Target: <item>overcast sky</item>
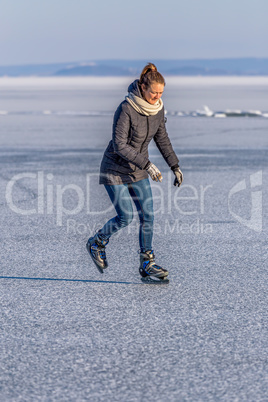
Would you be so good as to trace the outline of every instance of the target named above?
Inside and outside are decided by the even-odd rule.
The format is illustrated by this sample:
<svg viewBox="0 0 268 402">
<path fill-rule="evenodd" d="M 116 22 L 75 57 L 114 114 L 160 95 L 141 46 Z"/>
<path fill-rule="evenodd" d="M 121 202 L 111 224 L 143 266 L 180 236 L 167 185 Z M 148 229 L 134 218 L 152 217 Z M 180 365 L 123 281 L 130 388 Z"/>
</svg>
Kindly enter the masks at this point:
<svg viewBox="0 0 268 402">
<path fill-rule="evenodd" d="M 112 58 L 139 59 L 168 59 L 242 57 L 268 57 L 268 19 L 268 0 L 134 0 L 27 0 L 0 0 L 0 65 L 66 62 Z"/>
</svg>

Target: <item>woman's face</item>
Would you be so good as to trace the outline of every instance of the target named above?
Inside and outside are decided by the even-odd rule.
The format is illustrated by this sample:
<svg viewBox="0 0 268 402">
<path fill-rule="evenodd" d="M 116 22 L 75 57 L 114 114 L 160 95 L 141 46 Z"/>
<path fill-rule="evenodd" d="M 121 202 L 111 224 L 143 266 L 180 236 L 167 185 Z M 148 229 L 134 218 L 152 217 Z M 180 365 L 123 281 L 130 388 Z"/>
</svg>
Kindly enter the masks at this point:
<svg viewBox="0 0 268 402">
<path fill-rule="evenodd" d="M 164 89 L 164 85 L 156 82 L 154 82 L 146 89 L 145 85 L 143 83 L 141 87 L 142 89 L 143 95 L 147 102 L 153 105 L 160 99 L 163 93 Z"/>
</svg>

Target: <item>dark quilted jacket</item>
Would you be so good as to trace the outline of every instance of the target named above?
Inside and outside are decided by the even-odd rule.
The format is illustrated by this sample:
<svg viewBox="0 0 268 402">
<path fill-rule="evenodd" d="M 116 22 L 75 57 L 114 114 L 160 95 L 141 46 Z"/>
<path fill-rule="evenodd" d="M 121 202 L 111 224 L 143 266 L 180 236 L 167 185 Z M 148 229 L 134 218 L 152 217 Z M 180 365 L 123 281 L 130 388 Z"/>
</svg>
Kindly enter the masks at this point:
<svg viewBox="0 0 268 402">
<path fill-rule="evenodd" d="M 115 184 L 130 183 L 138 181 L 148 177 L 148 173 L 144 169 L 149 160 L 148 157 L 148 146 L 151 140 L 153 139 L 165 160 L 170 167 L 174 166 L 178 164 L 178 159 L 173 149 L 166 131 L 165 124 L 164 108 L 155 115 L 146 116 L 139 113 L 125 100 L 119 106 L 114 115 L 113 130 L 113 136 L 106 149 L 101 163 L 100 172 L 100 184 Z M 128 91 L 140 96 L 137 79 L 129 86 Z"/>
</svg>

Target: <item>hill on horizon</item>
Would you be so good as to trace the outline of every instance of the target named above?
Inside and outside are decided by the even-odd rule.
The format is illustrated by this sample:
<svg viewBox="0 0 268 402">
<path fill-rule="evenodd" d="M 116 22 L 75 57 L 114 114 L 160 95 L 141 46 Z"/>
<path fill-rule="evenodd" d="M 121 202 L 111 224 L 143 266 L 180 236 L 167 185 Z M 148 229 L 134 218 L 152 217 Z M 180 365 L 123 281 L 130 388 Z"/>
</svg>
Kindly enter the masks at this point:
<svg viewBox="0 0 268 402">
<path fill-rule="evenodd" d="M 137 76 L 148 60 L 114 60 L 108 59 L 106 60 L 97 60 L 67 63 L 34 64 L 11 66 L 0 66 L 0 76 L 8 76 L 12 77 L 25 76 Z M 158 69 L 165 75 L 200 76 L 228 76 L 232 75 L 239 76 L 249 76 L 268 75 L 268 58 L 225 58 L 221 59 L 196 59 L 174 60 L 149 60 L 157 65 Z"/>
</svg>

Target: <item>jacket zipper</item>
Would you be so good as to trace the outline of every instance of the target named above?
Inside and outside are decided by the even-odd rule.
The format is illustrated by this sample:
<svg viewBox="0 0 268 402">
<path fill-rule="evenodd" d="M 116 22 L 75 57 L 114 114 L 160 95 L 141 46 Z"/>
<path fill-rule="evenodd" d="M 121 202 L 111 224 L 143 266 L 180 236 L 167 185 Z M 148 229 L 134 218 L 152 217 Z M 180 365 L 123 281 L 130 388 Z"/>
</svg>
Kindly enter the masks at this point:
<svg viewBox="0 0 268 402">
<path fill-rule="evenodd" d="M 150 117 L 146 116 L 147 120 L 147 133 L 145 139 L 142 144 L 140 149 L 140 153 L 141 153 L 144 145 L 148 137 L 149 133 L 149 118 Z"/>
</svg>

